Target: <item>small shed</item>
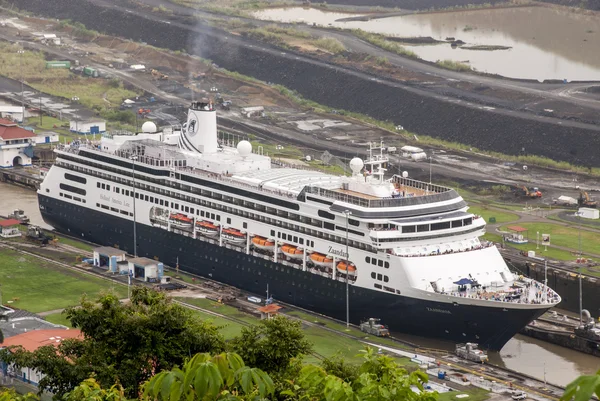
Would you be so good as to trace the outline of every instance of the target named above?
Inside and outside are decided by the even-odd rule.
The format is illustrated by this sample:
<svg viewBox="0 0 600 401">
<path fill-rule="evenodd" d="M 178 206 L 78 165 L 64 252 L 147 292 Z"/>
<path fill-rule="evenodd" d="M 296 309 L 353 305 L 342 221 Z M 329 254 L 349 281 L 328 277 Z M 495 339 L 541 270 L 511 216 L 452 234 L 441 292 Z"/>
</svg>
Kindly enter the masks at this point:
<svg viewBox="0 0 600 401">
<path fill-rule="evenodd" d="M 0 236 L 4 238 L 19 237 L 22 235 L 19 229 L 20 221 L 15 219 L 8 219 L 0 221 Z"/>
<path fill-rule="evenodd" d="M 600 212 L 598 209 L 592 208 L 579 208 L 578 212 L 580 217 L 582 218 L 591 219 L 599 219 L 600 217 Z"/>
<path fill-rule="evenodd" d="M 159 282 L 163 276 L 164 272 L 164 268 L 163 263 L 155 260 L 143 257 L 139 257 L 137 258 L 133 258 L 128 260 L 129 266 L 128 270 L 131 277 L 144 281 L 149 282 Z"/>
<path fill-rule="evenodd" d="M 509 231 L 508 235 L 505 235 L 504 238 L 505 241 L 517 244 L 524 244 L 528 243 L 528 229 L 520 226 L 508 226 L 507 228 Z"/>
<path fill-rule="evenodd" d="M 282 307 L 276 304 L 270 304 L 257 308 L 261 315 L 261 320 L 270 319 L 274 317 L 278 314 L 280 309 L 282 309 Z"/>
<path fill-rule="evenodd" d="M 93 250 L 93 262 L 94 266 L 101 267 L 107 266 L 108 270 L 114 273 L 118 271 L 117 267 L 117 263 L 126 260 L 126 253 L 123 251 L 115 248 L 102 246 L 104 247 L 98 247 Z"/>
<path fill-rule="evenodd" d="M 58 143 L 59 141 L 59 134 L 55 132 L 48 131 L 46 132 L 36 134 L 35 141 L 36 144 L 45 144 Z"/>
<path fill-rule="evenodd" d="M 82 134 L 100 134 L 106 132 L 106 121 L 102 120 L 70 120 L 70 131 L 75 133 Z"/>
</svg>

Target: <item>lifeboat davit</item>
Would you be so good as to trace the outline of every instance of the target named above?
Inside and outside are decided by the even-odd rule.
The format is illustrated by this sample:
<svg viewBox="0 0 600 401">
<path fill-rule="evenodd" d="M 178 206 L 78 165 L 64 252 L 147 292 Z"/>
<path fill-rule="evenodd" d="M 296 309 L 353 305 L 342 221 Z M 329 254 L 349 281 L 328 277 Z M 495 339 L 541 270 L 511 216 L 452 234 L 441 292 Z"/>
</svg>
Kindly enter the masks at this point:
<svg viewBox="0 0 600 401">
<path fill-rule="evenodd" d="M 356 272 L 357 270 L 355 265 L 351 262 L 347 264 L 345 261 L 342 261 L 337 264 L 337 270 L 341 273 L 348 274 L 349 277 L 356 276 Z"/>
<path fill-rule="evenodd" d="M 272 251 L 273 250 L 275 245 L 275 240 L 267 239 L 259 236 L 255 236 L 252 238 L 252 242 L 253 246 L 259 249 L 268 250 Z"/>
<path fill-rule="evenodd" d="M 172 225 L 180 227 L 191 227 L 193 222 L 192 219 L 183 214 L 179 213 L 171 213 L 169 218 L 170 220 Z"/>
<path fill-rule="evenodd" d="M 222 238 L 225 240 L 236 243 L 241 243 L 245 241 L 246 239 L 246 233 L 236 229 L 232 228 L 226 228 L 222 230 Z"/>
<path fill-rule="evenodd" d="M 205 235 L 211 236 L 219 234 L 218 233 L 218 226 L 210 222 L 206 221 L 197 221 L 196 224 L 196 230 Z"/>
<path fill-rule="evenodd" d="M 297 247 L 290 245 L 286 244 L 281 247 L 281 251 L 288 257 L 292 259 L 302 259 L 304 254 L 303 250 Z"/>
<path fill-rule="evenodd" d="M 326 267 L 332 267 L 333 262 L 333 258 L 329 256 L 326 256 L 322 254 L 316 252 L 311 254 L 310 258 L 312 262 L 316 265 Z"/>
</svg>

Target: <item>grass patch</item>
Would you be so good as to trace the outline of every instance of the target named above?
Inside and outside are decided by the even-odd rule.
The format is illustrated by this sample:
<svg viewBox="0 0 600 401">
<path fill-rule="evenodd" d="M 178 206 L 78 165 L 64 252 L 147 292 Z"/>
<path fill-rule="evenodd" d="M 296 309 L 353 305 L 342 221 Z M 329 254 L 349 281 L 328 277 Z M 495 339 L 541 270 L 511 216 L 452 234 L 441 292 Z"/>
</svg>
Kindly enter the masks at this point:
<svg viewBox="0 0 600 401">
<path fill-rule="evenodd" d="M 495 217 L 497 223 L 504 223 L 514 221 L 519 219 L 519 216 L 515 214 L 499 211 L 495 209 L 490 209 L 485 206 L 470 206 L 468 211 L 478 215 L 485 219 L 485 221 L 489 223 L 490 217 Z"/>
<path fill-rule="evenodd" d="M 49 233 L 58 239 L 58 244 L 62 243 L 67 245 L 72 246 L 81 250 L 89 252 L 93 252 L 94 247 L 93 245 L 76 240 L 53 233 Z"/>
<path fill-rule="evenodd" d="M 419 59 L 418 55 L 395 42 L 386 39 L 384 35 L 373 33 L 368 32 L 361 29 L 353 29 L 349 31 L 357 37 L 365 41 L 392 53 L 416 59 Z"/>
<path fill-rule="evenodd" d="M 450 60 L 438 60 L 437 62 L 436 60 L 436 65 L 446 69 L 461 72 L 472 71 L 472 68 L 468 65 L 464 63 L 454 61 Z"/>
<path fill-rule="evenodd" d="M 79 102 L 88 109 L 101 110 L 118 107 L 124 99 L 137 96 L 137 92 L 123 88 L 122 84 L 118 81 L 95 78 L 85 77 L 71 73 L 68 69 L 46 69 L 46 61 L 44 53 L 26 50 L 21 54 L 17 53 L 23 49 L 16 45 L 5 43 L 0 43 L 0 50 L 4 56 L 0 59 L 0 74 L 15 80 L 24 79 L 29 86 L 43 93 L 64 98 L 70 101 L 75 97 L 79 97 Z"/>
<path fill-rule="evenodd" d="M 312 42 L 313 45 L 317 47 L 325 50 L 331 53 L 336 54 L 341 53 L 346 51 L 345 46 L 338 40 L 334 38 L 322 37 Z"/>
<path fill-rule="evenodd" d="M 4 301 L 13 300 L 9 305 L 32 312 L 40 312 L 59 309 L 78 304 L 83 294 L 94 297 L 111 289 L 121 298 L 125 298 L 128 290 L 123 286 L 75 271 L 63 268 L 49 262 L 43 261 L 37 258 L 21 254 L 13 250 L 3 249 L 0 253 L 0 260 L 2 260 L 2 268 L 0 272 L 0 281 L 2 288 Z"/>
<path fill-rule="evenodd" d="M 182 301 L 192 305 L 200 307 L 204 309 L 210 310 L 220 314 L 240 320 L 248 324 L 257 324 L 258 318 L 240 311 L 236 308 L 228 305 L 223 304 L 204 298 L 181 298 Z"/>
<path fill-rule="evenodd" d="M 235 337 L 240 335 L 243 325 L 228 319 L 208 314 L 200 311 L 194 310 L 193 312 L 202 319 L 212 322 L 215 326 L 219 327 L 219 332 L 224 336 L 226 340 L 230 340 Z"/>
<path fill-rule="evenodd" d="M 529 241 L 535 241 L 536 237 L 536 232 L 540 232 L 540 242 L 542 234 L 550 234 L 552 244 L 572 249 L 574 251 L 578 251 L 579 247 L 579 230 L 575 227 L 570 227 L 562 225 L 550 223 L 523 223 L 519 225 L 529 230 Z M 582 251 L 600 254 L 600 244 L 597 233 L 581 230 L 581 243 Z M 502 227 L 502 231 L 506 231 L 506 227 Z M 571 259 L 575 258 L 572 255 Z"/>
<path fill-rule="evenodd" d="M 72 328 L 72 326 L 70 322 L 62 312 L 52 314 L 44 316 L 45 320 L 51 323 L 62 325 L 67 327 Z"/>
</svg>

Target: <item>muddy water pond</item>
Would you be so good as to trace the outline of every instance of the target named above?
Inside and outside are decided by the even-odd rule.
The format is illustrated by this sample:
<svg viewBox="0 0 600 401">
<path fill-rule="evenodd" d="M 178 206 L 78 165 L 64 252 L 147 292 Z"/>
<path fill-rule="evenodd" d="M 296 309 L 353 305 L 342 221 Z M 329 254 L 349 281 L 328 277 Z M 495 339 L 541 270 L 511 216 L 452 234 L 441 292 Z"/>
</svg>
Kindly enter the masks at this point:
<svg viewBox="0 0 600 401">
<path fill-rule="evenodd" d="M 255 18 L 285 22 L 297 22 L 350 29 L 359 28 L 368 31 L 401 38 L 416 37 L 430 37 L 445 43 L 405 46 L 427 61 L 448 60 L 467 63 L 475 70 L 515 78 L 533 79 L 541 81 L 552 79 L 575 81 L 600 79 L 600 17 L 581 14 L 563 9 L 544 7 L 526 7 L 472 10 L 453 12 L 415 14 L 359 21 L 338 21 L 356 15 L 296 7 L 267 9 L 255 13 Z M 499 46 L 510 47 L 505 50 L 468 50 L 469 46 Z M 462 40 L 466 45 L 454 48 L 446 41 L 447 37 Z"/>
</svg>

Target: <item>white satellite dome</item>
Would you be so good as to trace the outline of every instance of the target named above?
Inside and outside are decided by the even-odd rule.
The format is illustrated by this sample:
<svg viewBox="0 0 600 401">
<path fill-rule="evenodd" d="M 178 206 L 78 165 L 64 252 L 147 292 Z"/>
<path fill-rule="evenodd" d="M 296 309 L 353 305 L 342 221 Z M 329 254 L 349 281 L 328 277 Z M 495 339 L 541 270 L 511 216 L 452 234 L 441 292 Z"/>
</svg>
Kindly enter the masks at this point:
<svg viewBox="0 0 600 401">
<path fill-rule="evenodd" d="M 245 140 L 243 140 L 238 143 L 237 148 L 238 153 L 242 156 L 245 157 L 252 153 L 252 146 L 250 142 Z"/>
<path fill-rule="evenodd" d="M 145 133 L 153 133 L 157 132 L 157 127 L 155 123 L 150 121 L 146 121 L 142 126 L 142 132 Z"/>
<path fill-rule="evenodd" d="M 407 171 L 403 171 L 402 173 L 402 177 L 405 178 L 409 177 L 408 176 L 408 172 Z"/>
<path fill-rule="evenodd" d="M 354 174 L 358 174 L 363 168 L 364 167 L 364 163 L 362 159 L 358 157 L 352 158 L 349 164 L 350 168 Z"/>
</svg>

